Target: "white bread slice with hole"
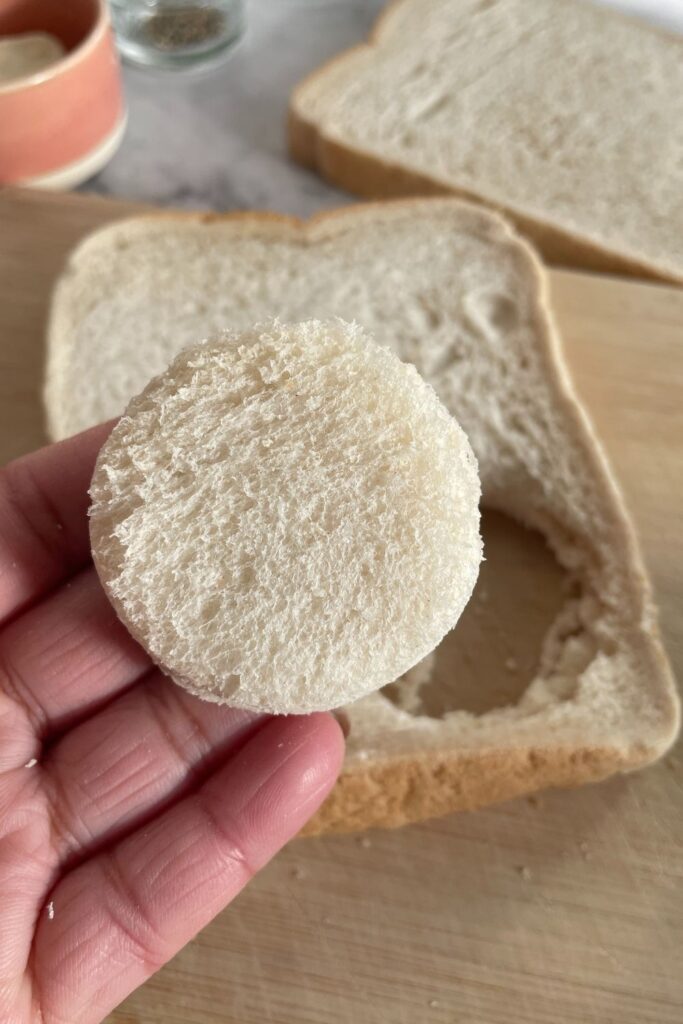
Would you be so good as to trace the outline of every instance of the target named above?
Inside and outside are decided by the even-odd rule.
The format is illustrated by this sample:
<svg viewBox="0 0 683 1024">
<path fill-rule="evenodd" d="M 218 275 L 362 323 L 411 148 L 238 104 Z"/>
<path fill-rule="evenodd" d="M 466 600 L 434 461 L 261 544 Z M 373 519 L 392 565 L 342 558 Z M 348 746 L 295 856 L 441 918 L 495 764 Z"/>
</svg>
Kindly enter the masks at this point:
<svg viewBox="0 0 683 1024">
<path fill-rule="evenodd" d="M 483 494 L 485 558 L 480 581 L 457 629 L 439 646 L 419 685 L 428 698 L 421 702 L 413 674 L 405 702 L 402 682 L 346 707 L 351 730 L 343 776 L 308 830 L 349 829 L 402 823 L 502 799 L 550 785 L 573 785 L 644 765 L 661 755 L 676 737 L 679 709 L 671 672 L 659 638 L 649 588 L 633 534 L 602 453 L 567 378 L 547 300 L 546 276 L 533 252 L 497 215 L 454 199 L 422 199 L 346 208 L 305 223 L 271 215 L 160 215 L 119 222 L 94 233 L 75 249 L 55 292 L 50 319 L 46 400 L 51 433 L 58 438 L 122 412 L 128 401 L 185 346 L 228 325 L 237 330 L 270 316 L 356 319 L 381 343 L 415 365 L 467 432 L 479 464 Z M 481 698 L 509 677 L 516 680 L 516 694 L 487 702 Z M 486 618 L 483 586 L 499 586 L 495 615 Z"/>
<path fill-rule="evenodd" d="M 394 0 L 382 14 L 368 43 L 343 53 L 307 78 L 293 93 L 290 106 L 290 149 L 293 156 L 337 185 L 366 198 L 454 193 L 504 211 L 549 261 L 590 269 L 683 282 L 683 40 L 579 0 Z"/>
<path fill-rule="evenodd" d="M 130 402 L 99 453 L 91 485 L 90 534 L 95 565 L 104 588 L 125 625 L 167 675 L 200 698 L 254 711 L 284 714 L 334 710 L 390 683 L 428 655 L 454 626 L 471 595 L 482 559 L 479 526 L 480 486 L 475 459 L 466 435 L 414 367 L 375 343 L 361 327 L 338 319 L 285 324 L 272 320 L 246 331 L 227 331 L 181 353 Z"/>
</svg>

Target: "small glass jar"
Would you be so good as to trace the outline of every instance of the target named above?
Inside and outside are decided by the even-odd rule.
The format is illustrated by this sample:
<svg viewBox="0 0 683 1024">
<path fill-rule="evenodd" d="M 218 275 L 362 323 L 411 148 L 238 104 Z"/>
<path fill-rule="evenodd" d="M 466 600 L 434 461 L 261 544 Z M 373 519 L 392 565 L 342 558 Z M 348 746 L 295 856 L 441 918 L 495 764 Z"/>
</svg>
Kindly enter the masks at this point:
<svg viewBox="0 0 683 1024">
<path fill-rule="evenodd" d="M 130 62 L 150 67 L 169 68 L 187 68 L 204 66 L 217 63 L 230 51 L 243 35 L 246 21 L 244 0 L 110 0 L 112 19 L 120 52 Z"/>
</svg>

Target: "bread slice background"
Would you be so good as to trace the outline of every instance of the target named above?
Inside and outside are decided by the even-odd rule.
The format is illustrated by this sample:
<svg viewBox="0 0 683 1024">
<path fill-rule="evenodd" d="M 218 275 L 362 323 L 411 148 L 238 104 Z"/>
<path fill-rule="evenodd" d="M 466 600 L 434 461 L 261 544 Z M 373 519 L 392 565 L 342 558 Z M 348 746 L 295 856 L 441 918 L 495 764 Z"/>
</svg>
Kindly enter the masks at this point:
<svg viewBox="0 0 683 1024">
<path fill-rule="evenodd" d="M 307 78 L 293 93 L 290 106 L 290 149 L 293 156 L 340 187 L 369 198 L 456 193 L 505 212 L 551 263 L 683 282 L 683 42 L 676 37 L 579 0 L 405 0 L 394 0 L 381 16 L 368 43 L 343 53 Z"/>
<path fill-rule="evenodd" d="M 59 437 L 120 412 L 126 401 L 186 343 L 229 323 L 236 328 L 265 316 L 354 316 L 381 341 L 415 364 L 468 432 L 480 465 L 489 539 L 501 553 L 495 578 L 524 581 L 509 568 L 525 545 L 544 570 L 529 582 L 532 589 L 545 576 L 540 610 L 544 633 L 521 668 L 515 698 L 487 710 L 462 696 L 448 664 L 470 660 L 470 678 L 489 671 L 481 642 L 458 654 L 458 629 L 423 668 L 425 679 L 449 675 L 448 705 L 431 716 L 413 677 L 347 708 L 351 728 L 344 776 L 310 829 L 357 828 L 373 824 L 392 825 L 503 798 L 544 786 L 574 784 L 647 763 L 668 748 L 678 726 L 678 707 L 671 674 L 658 637 L 649 591 L 633 536 L 604 460 L 567 381 L 547 305 L 544 275 L 534 255 L 498 217 L 454 200 L 417 200 L 337 211 L 302 225 L 289 219 L 255 215 L 140 218 L 98 231 L 75 250 L 53 300 L 46 394 L 51 431 Z M 498 607 L 525 606 L 525 595 L 507 591 Z M 508 620 L 511 650 L 525 623 Z M 526 527 L 542 533 L 555 557 L 528 535 Z M 496 679 L 508 670 L 497 665 Z"/>
</svg>

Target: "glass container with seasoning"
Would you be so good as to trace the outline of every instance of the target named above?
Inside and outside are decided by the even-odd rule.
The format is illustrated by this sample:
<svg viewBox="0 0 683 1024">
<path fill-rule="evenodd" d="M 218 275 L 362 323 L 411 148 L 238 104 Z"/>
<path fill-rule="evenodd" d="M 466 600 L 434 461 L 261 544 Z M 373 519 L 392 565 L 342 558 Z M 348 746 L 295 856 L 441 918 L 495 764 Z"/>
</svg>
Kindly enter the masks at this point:
<svg viewBox="0 0 683 1024">
<path fill-rule="evenodd" d="M 110 0 L 112 18 L 120 51 L 129 62 L 152 67 L 171 68 L 183 68 L 198 67 L 216 63 L 230 51 L 243 35 L 245 27 L 245 0 Z"/>
</svg>

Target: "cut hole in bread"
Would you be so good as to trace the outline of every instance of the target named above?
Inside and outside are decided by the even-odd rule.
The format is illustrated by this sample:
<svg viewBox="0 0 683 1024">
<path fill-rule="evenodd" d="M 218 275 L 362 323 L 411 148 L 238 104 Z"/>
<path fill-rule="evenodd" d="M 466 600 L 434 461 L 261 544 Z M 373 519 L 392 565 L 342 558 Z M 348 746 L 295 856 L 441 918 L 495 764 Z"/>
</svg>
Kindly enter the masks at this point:
<svg viewBox="0 0 683 1024">
<path fill-rule="evenodd" d="M 544 641 L 569 596 L 569 574 L 560 566 L 541 533 L 528 529 L 503 513 L 488 509 L 483 511 L 481 524 L 485 557 L 472 598 L 455 629 L 449 632 L 431 655 L 399 680 L 383 688 L 382 693 L 399 708 L 412 714 L 439 719 L 451 711 L 466 711 L 477 715 L 518 703 L 537 673 L 541 660 Z"/>
</svg>

